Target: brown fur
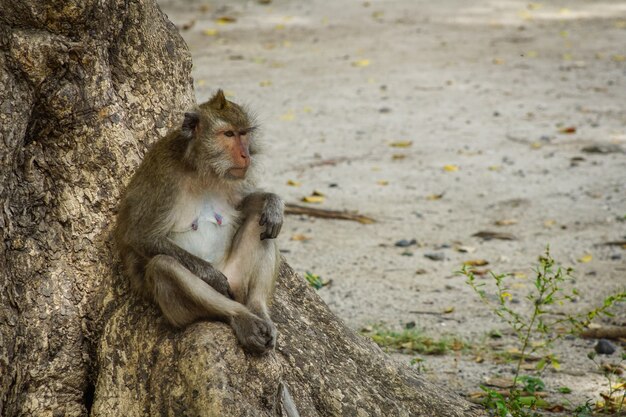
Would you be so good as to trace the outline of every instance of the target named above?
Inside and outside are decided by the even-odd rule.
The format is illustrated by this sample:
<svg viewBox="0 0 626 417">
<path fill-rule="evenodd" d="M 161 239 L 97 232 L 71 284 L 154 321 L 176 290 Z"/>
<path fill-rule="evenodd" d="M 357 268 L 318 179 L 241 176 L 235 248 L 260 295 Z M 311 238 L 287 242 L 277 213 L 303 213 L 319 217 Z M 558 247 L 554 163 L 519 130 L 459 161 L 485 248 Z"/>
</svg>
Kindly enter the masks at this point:
<svg viewBox="0 0 626 417">
<path fill-rule="evenodd" d="M 225 320 L 231 324 L 241 344 L 248 351 L 262 353 L 272 348 L 275 342 L 275 329 L 269 317 L 267 304 L 271 296 L 278 268 L 279 254 L 274 238 L 278 235 L 282 221 L 283 203 L 276 195 L 254 191 L 258 145 L 254 136 L 255 126 L 252 117 L 241 106 L 226 100 L 220 89 L 213 98 L 186 115 L 182 126 L 154 144 L 131 180 L 121 204 L 114 236 L 127 275 L 134 290 L 154 301 L 172 325 L 181 327 L 199 319 L 208 318 Z M 174 228 L 190 223 L 185 213 L 196 213 L 202 201 L 224 202 L 229 208 L 225 213 L 233 213 L 228 224 L 235 228 L 231 241 L 220 241 L 222 235 L 230 240 L 229 229 L 203 229 L 197 233 L 186 231 L 194 238 L 212 230 L 218 230 L 220 234 L 212 233 L 211 238 L 228 249 L 224 258 L 214 265 L 189 250 L 184 249 L 173 241 Z"/>
</svg>

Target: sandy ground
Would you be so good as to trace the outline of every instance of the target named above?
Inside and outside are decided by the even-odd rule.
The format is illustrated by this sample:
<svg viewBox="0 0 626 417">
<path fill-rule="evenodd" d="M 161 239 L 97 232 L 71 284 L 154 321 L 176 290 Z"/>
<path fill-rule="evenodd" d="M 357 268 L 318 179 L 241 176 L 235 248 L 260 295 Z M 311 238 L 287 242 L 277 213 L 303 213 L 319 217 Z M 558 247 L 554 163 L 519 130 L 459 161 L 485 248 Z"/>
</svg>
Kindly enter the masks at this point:
<svg viewBox="0 0 626 417">
<path fill-rule="evenodd" d="M 379 1 L 273 1 L 268 6 L 252 1 L 163 1 L 164 12 L 180 27 L 192 53 L 198 101 L 205 101 L 216 88 L 224 88 L 233 100 L 246 103 L 258 113 L 266 146 L 264 187 L 295 203 L 316 190 L 326 195 L 321 208 L 358 210 L 379 220 L 372 224 L 288 216 L 279 241 L 290 264 L 299 272 L 312 271 L 333 283 L 318 292 L 333 310 L 354 329 L 379 323 L 398 330 L 411 321 L 433 337 L 456 335 L 476 347 L 472 351 L 425 358 L 426 375 L 462 393 L 474 392 L 487 376 L 511 375 L 512 364 L 496 365 L 489 354 L 494 344 L 486 335 L 493 329 L 506 330 L 455 272 L 465 260 L 485 259 L 496 272 L 519 272 L 511 292 L 521 308 L 532 285 L 532 266 L 549 243 L 556 260 L 575 268 L 575 285 L 582 295 L 574 306 L 557 307 L 556 311 L 581 312 L 601 302 L 606 295 L 626 287 L 626 254 L 620 246 L 602 246 L 604 242 L 626 239 L 626 153 L 583 153 L 588 145 L 618 145 L 626 150 L 626 1 L 556 1 L 542 4 L 511 0 Z M 603 379 L 586 356 L 595 342 L 572 338 L 561 342 L 553 350 L 563 364 L 561 371 L 542 375 L 551 393 L 559 386 L 572 387 L 571 395 L 552 394 L 551 400 L 580 404 L 604 390 Z M 517 240 L 482 240 L 471 235 L 484 229 L 512 234 Z M 622 304 L 616 318 L 603 322 L 626 325 L 626 309 Z M 515 346 L 513 338 L 506 337 L 495 343 L 501 351 Z M 393 244 L 404 238 L 418 243 L 403 249 Z M 471 247 L 473 253 L 458 252 L 458 245 Z M 442 260 L 430 260 L 424 254 L 441 254 Z M 400 361 L 409 361 L 413 356 L 396 355 Z M 408 148 L 390 145 L 409 141 Z M 477 355 L 487 359 L 476 364 Z"/>
</svg>

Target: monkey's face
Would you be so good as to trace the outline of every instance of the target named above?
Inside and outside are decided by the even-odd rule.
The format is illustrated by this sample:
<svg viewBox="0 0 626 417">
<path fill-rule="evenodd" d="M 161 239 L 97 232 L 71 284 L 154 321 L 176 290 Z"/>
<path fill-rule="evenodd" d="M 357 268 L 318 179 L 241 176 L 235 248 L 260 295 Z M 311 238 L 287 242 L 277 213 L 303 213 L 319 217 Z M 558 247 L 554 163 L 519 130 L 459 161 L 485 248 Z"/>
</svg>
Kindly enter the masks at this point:
<svg viewBox="0 0 626 417">
<path fill-rule="evenodd" d="M 257 150 L 252 137 L 255 129 L 251 115 L 240 106 L 225 99 L 223 93 L 220 89 L 211 100 L 201 105 L 198 112 L 186 113 L 182 129 L 183 134 L 189 136 L 195 143 L 194 149 L 196 164 L 200 167 L 207 167 L 221 178 L 236 180 L 244 179 L 253 162 L 253 157 Z"/>
</svg>

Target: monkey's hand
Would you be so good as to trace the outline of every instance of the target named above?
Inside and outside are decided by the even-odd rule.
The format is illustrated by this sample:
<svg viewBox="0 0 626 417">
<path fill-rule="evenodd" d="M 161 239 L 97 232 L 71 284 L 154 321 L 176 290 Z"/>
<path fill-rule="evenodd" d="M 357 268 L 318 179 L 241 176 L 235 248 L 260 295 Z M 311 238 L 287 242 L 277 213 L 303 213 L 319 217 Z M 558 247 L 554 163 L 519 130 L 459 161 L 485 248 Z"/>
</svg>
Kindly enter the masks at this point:
<svg viewBox="0 0 626 417">
<path fill-rule="evenodd" d="M 266 226 L 265 231 L 260 236 L 261 240 L 269 239 L 273 239 L 277 237 L 282 227 L 283 222 L 284 202 L 275 194 L 267 193 L 265 199 L 261 213 L 259 224 L 261 226 Z"/>
<path fill-rule="evenodd" d="M 211 267 L 212 268 L 204 268 L 196 272 L 196 275 L 214 289 L 226 297 L 233 299 L 235 298 L 232 292 L 228 281 L 226 276 L 219 271 Z"/>
</svg>

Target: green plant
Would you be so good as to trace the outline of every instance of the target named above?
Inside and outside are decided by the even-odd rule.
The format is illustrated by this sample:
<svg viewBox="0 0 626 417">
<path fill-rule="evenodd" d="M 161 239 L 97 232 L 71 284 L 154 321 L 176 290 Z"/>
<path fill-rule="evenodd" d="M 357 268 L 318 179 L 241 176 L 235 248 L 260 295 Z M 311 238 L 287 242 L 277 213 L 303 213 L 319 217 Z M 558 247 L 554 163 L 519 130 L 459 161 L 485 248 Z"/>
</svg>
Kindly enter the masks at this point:
<svg viewBox="0 0 626 417">
<path fill-rule="evenodd" d="M 611 315 L 609 310 L 615 303 L 626 300 L 626 291 L 611 295 L 604 300 L 602 306 L 585 313 L 567 314 L 562 318 L 554 318 L 549 309 L 553 306 L 575 301 L 579 294 L 577 289 L 565 290 L 566 283 L 572 279 L 573 269 L 560 267 L 551 256 L 548 246 L 545 253 L 539 257 L 531 292 L 526 297 L 531 307 L 525 311 L 512 305 L 513 295 L 508 285 L 511 274 L 491 274 L 495 282 L 495 301 L 491 300 L 485 290 L 485 283 L 479 282 L 474 274 L 466 265 L 458 272 L 466 277 L 466 283 L 478 294 L 480 298 L 496 315 L 504 320 L 514 332 L 520 346 L 514 373 L 513 385 L 507 397 L 492 390 L 484 389 L 487 395 L 484 405 L 490 410 L 498 415 L 505 410 L 514 417 L 526 417 L 531 409 L 542 406 L 545 401 L 533 397 L 521 397 L 522 390 L 532 394 L 546 388 L 539 378 L 519 375 L 522 365 L 531 354 L 541 351 L 543 356 L 536 366 L 537 371 L 542 372 L 548 364 L 557 369 L 560 367 L 558 359 L 549 352 L 554 342 L 568 333 L 576 333 L 587 327 L 592 320 L 599 315 Z"/>
<path fill-rule="evenodd" d="M 605 394 L 601 394 L 603 400 L 596 407 L 601 411 L 608 414 L 620 415 L 626 408 L 624 403 L 626 399 L 626 380 L 617 373 L 621 368 L 621 363 L 626 360 L 626 353 L 622 354 L 621 359 L 618 364 L 604 364 L 604 365 L 596 360 L 597 356 L 596 352 L 593 351 L 588 353 L 588 358 L 594 362 L 594 363 L 604 376 L 607 382 L 608 392 Z"/>
<path fill-rule="evenodd" d="M 370 338 L 381 347 L 409 354 L 420 353 L 418 354 L 439 355 L 444 354 L 450 350 L 460 350 L 466 346 L 461 340 L 453 338 L 442 338 L 437 340 L 427 336 L 420 330 L 416 328 L 406 328 L 401 331 L 396 331 L 380 326 L 375 326 L 361 331 L 362 334 Z"/>
<path fill-rule="evenodd" d="M 325 286 L 329 284 L 329 281 L 324 281 L 319 275 L 306 271 L 305 274 L 305 278 L 308 282 L 314 289 L 318 290 Z"/>
</svg>

